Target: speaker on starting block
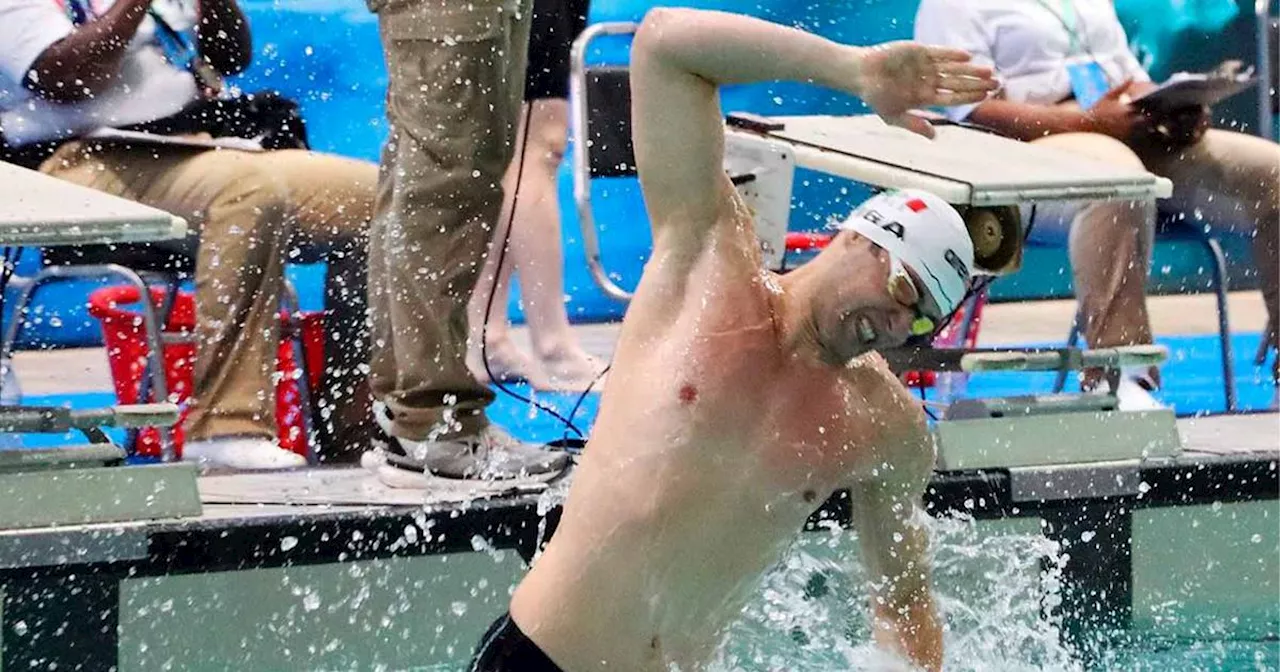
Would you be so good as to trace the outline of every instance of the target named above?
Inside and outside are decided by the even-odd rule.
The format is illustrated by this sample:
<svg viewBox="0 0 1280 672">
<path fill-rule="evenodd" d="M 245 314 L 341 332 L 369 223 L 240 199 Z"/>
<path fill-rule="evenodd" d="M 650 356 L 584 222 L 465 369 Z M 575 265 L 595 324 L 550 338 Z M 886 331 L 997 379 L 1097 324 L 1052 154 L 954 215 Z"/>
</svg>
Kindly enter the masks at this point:
<svg viewBox="0 0 1280 672">
<path fill-rule="evenodd" d="M 955 206 L 962 216 L 974 246 L 976 269 L 990 275 L 1006 275 L 1021 269 L 1025 239 L 1020 210 L 1017 206 L 969 206 L 960 205 Z"/>
</svg>

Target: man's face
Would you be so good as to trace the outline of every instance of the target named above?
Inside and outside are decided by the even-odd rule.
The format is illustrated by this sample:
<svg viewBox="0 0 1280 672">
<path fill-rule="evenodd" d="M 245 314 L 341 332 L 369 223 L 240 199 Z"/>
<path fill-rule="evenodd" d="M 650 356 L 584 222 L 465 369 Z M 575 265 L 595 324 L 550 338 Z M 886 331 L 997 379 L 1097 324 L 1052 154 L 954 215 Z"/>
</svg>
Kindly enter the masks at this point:
<svg viewBox="0 0 1280 672">
<path fill-rule="evenodd" d="M 937 309 L 922 289 L 918 278 L 884 249 L 855 234 L 843 233 L 827 252 L 844 256 L 832 265 L 831 295 L 814 300 L 819 341 L 829 357 L 836 361 L 846 362 L 869 351 L 901 346 L 909 336 L 930 333 L 940 320 Z"/>
</svg>

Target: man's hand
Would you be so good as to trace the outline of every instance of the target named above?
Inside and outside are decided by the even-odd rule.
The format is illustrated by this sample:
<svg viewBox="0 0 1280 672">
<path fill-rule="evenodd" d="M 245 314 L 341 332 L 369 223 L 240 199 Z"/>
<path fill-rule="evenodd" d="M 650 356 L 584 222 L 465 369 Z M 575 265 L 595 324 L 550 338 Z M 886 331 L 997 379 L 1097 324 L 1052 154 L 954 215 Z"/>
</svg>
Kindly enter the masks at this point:
<svg viewBox="0 0 1280 672">
<path fill-rule="evenodd" d="M 1180 149 L 1197 143 L 1211 126 L 1211 109 L 1207 107 L 1191 107 L 1158 114 L 1147 114 L 1145 126 L 1138 142 L 1148 147 L 1169 150 Z"/>
<path fill-rule="evenodd" d="M 908 129 L 927 137 L 934 137 L 932 126 L 925 120 L 908 112 L 913 109 L 937 105 L 950 106 L 981 102 L 1000 85 L 994 79 L 991 68 L 970 63 L 971 55 L 965 51 L 951 48 L 927 46 L 912 42 L 892 42 L 860 51 L 856 93 L 888 123 Z"/>
<path fill-rule="evenodd" d="M 1136 138 L 1146 122 L 1141 112 L 1131 104 L 1130 99 L 1134 95 L 1132 78 L 1108 91 L 1092 108 L 1084 112 L 1085 126 L 1089 131 L 1104 134 L 1128 144 Z"/>
</svg>

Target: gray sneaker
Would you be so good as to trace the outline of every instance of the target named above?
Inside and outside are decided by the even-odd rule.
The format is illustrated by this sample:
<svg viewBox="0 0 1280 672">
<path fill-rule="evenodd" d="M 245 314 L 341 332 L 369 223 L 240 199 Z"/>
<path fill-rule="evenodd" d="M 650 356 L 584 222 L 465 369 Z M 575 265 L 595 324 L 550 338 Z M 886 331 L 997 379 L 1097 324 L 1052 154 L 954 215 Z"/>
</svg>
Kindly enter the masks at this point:
<svg viewBox="0 0 1280 672">
<path fill-rule="evenodd" d="M 528 478 L 552 479 L 564 473 L 571 463 L 571 456 L 562 451 L 551 450 L 520 442 L 498 427 L 489 425 L 479 435 L 446 439 L 417 441 L 392 436 L 390 432 L 391 416 L 383 404 L 376 404 L 374 412 L 383 433 L 383 455 L 388 465 L 413 472 L 426 473 L 439 477 L 460 479 L 501 480 Z"/>
</svg>

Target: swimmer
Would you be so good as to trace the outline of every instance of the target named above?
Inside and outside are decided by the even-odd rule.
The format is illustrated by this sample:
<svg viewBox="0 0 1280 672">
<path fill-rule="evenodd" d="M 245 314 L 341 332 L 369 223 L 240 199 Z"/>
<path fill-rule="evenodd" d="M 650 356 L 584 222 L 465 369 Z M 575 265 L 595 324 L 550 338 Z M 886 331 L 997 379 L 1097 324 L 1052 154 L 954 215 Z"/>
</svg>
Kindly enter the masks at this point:
<svg viewBox="0 0 1280 672">
<path fill-rule="evenodd" d="M 625 319 L 595 428 L 573 480 L 557 532 L 514 594 L 508 611 L 479 642 L 472 671 L 698 670 L 705 667 L 743 605 L 815 509 L 839 487 L 852 487 L 854 518 L 874 590 L 875 639 L 884 647 L 929 670 L 941 667 L 941 629 L 930 595 L 926 529 L 919 525 L 919 501 L 935 459 L 920 407 L 873 350 L 902 344 L 909 333 L 927 333 L 957 307 L 970 278 L 974 251 L 961 218 L 948 204 L 929 194 L 911 191 L 882 194 L 859 206 L 827 249 L 800 269 L 779 277 L 764 270 L 749 213 L 722 168 L 724 133 L 717 85 L 772 80 L 810 81 L 859 96 L 887 121 L 930 136 L 929 124 L 907 112 L 914 107 L 976 103 L 995 87 L 989 69 L 970 64 L 966 52 L 899 42 L 868 48 L 845 47 L 808 33 L 737 15 L 684 9 L 650 11 L 633 41 L 631 70 L 635 154 L 653 233 L 653 253 Z"/>
</svg>

